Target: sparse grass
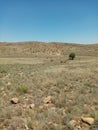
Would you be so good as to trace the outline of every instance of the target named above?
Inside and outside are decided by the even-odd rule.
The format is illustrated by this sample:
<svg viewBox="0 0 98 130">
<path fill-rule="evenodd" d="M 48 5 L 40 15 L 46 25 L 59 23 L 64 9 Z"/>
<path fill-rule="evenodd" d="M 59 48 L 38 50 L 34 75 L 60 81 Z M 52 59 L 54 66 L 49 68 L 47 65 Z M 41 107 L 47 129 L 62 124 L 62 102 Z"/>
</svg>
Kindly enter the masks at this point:
<svg viewBox="0 0 98 130">
<path fill-rule="evenodd" d="M 81 48 L 80 46 L 75 46 L 76 50 L 78 50 L 77 47 L 80 48 L 81 52 L 74 51 L 78 54 L 74 61 L 69 61 L 69 60 L 65 63 L 68 57 L 69 51 L 65 52 L 66 55 L 57 55 L 55 48 L 55 46 L 51 55 L 46 55 L 46 51 L 40 47 L 45 53 L 45 54 L 40 53 L 36 47 L 38 55 L 32 54 L 34 48 L 30 47 L 30 52 L 26 51 L 29 49 L 24 46 L 23 48 L 27 50 L 18 54 L 16 50 L 20 50 L 17 48 L 10 52 L 11 53 L 5 52 L 0 56 L 4 58 L 0 60 L 0 129 L 5 130 L 17 130 L 15 129 L 21 130 L 26 129 L 25 127 L 27 126 L 29 130 L 66 130 L 73 130 L 72 126 L 70 126 L 69 121 L 73 119 L 78 119 L 82 116 L 89 116 L 94 118 L 96 123 L 91 127 L 95 130 L 97 130 L 97 125 L 98 120 L 97 116 L 98 110 L 98 78 L 97 80 L 98 74 L 98 67 L 97 69 L 98 63 L 98 54 L 92 51 L 89 57 L 89 50 Z M 10 99 L 14 97 L 18 97 L 20 102 L 14 105 L 10 103 Z M 43 101 L 46 96 L 51 96 L 52 98 L 50 104 L 44 104 Z M 32 110 L 29 106 L 34 102 L 35 106 Z M 47 54 L 48 53 L 51 52 L 51 48 L 47 49 Z M 2 52 L 6 50 L 10 45 L 6 47 L 5 46 Z M 68 45 L 66 49 L 70 48 Z M 11 55 L 15 52 L 15 55 Z M 96 126 L 96 129 L 93 128 Z M 6 58 L 5 60 L 4 55 Z"/>
<path fill-rule="evenodd" d="M 21 94 L 29 93 L 28 92 L 28 87 L 26 86 L 19 86 L 21 87 L 17 87 L 16 90 L 18 92 Z"/>
<path fill-rule="evenodd" d="M 98 130 L 98 118 L 98 114 L 96 114 L 97 116 L 95 117 L 95 121 L 93 125 L 91 126 L 91 130 Z"/>
</svg>

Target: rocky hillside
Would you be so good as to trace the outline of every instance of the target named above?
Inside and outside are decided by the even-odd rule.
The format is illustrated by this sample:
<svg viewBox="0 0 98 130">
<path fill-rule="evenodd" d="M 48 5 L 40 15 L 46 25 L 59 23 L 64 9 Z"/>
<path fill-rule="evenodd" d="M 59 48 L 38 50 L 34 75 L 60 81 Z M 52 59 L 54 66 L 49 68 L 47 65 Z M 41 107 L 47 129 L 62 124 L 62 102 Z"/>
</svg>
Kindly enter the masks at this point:
<svg viewBox="0 0 98 130">
<path fill-rule="evenodd" d="M 0 56 L 21 56 L 19 55 L 25 56 L 40 55 L 65 55 L 71 52 L 75 52 L 79 55 L 92 55 L 97 56 L 98 54 L 98 44 L 90 45 L 73 44 L 69 43 L 71 44 L 65 43 L 55 43 L 57 42 L 53 43 L 54 42 L 50 43 L 36 42 L 26 42 L 10 43 L 2 43 L 1 41 L 0 46 Z"/>
</svg>

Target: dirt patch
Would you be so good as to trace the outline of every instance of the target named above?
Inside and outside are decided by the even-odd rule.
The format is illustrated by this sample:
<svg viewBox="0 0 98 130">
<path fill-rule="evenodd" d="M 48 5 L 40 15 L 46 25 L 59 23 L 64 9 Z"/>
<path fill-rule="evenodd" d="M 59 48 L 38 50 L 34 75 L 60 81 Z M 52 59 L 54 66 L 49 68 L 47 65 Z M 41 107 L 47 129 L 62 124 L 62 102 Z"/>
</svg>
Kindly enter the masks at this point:
<svg viewBox="0 0 98 130">
<path fill-rule="evenodd" d="M 0 64 L 39 64 L 44 62 L 43 59 L 35 58 L 0 58 Z"/>
</svg>

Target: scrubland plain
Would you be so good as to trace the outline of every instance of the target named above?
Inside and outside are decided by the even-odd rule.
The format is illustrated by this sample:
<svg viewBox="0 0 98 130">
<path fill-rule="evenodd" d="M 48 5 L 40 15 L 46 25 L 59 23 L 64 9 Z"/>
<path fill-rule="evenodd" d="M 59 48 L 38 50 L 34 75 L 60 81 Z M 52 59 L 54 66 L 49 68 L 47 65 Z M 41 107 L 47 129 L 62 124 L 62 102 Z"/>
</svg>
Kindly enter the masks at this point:
<svg viewBox="0 0 98 130">
<path fill-rule="evenodd" d="M 21 43 L 0 43 L 0 130 L 98 130 L 98 44 L 90 45 L 73 44 L 61 43 L 51 43 L 29 42 L 25 42 Z M 73 52 L 76 54 L 76 58 L 73 60 L 69 60 L 68 57 L 71 52 Z M 94 122 L 84 121 L 83 118 L 89 118 L 94 120 Z"/>
</svg>

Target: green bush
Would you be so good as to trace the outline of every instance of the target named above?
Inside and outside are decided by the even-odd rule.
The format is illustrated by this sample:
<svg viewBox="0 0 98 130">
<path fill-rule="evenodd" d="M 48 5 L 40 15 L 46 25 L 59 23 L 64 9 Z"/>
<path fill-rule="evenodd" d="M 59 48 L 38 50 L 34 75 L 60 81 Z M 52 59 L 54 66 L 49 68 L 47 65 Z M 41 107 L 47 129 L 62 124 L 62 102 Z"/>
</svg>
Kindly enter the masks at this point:
<svg viewBox="0 0 98 130">
<path fill-rule="evenodd" d="M 74 60 L 75 56 L 75 53 L 70 53 L 69 55 L 69 59 L 72 60 Z"/>
<path fill-rule="evenodd" d="M 17 88 L 17 92 L 22 93 L 27 93 L 28 91 L 28 87 L 26 86 L 21 86 Z"/>
</svg>

